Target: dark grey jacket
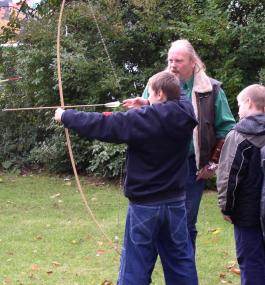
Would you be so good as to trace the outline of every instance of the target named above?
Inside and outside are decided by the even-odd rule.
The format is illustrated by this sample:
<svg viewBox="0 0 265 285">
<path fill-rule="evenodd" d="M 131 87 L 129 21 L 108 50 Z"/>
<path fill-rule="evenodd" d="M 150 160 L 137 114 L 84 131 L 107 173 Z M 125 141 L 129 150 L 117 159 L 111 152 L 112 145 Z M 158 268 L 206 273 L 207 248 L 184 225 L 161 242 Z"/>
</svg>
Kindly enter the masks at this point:
<svg viewBox="0 0 265 285">
<path fill-rule="evenodd" d="M 245 118 L 239 121 L 233 129 L 227 136 L 221 154 L 217 178 L 218 199 L 219 205 L 223 213 L 230 216 L 234 224 L 241 226 L 254 226 L 259 224 L 261 216 L 265 216 L 261 211 L 260 202 L 265 200 L 265 189 L 263 192 L 264 197 L 261 197 L 263 180 L 264 175 L 261 165 L 261 149 L 265 144 L 265 114 L 256 114 Z M 265 206 L 263 206 L 262 211 L 265 211 Z"/>
<path fill-rule="evenodd" d="M 261 225 L 263 234 L 263 238 L 265 242 L 265 179 L 263 179 L 262 191 L 261 196 L 260 208 L 261 214 L 260 216 L 261 220 Z M 263 171 L 263 177 L 265 177 L 265 146 L 263 146 L 261 150 L 261 164 Z"/>
</svg>

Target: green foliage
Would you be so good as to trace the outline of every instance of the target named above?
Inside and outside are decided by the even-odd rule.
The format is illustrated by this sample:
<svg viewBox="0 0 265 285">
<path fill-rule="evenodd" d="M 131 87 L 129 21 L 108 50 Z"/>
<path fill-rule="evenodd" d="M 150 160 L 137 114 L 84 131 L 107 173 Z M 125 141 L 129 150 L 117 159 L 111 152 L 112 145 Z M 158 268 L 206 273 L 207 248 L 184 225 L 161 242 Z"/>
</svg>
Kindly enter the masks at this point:
<svg viewBox="0 0 265 285">
<path fill-rule="evenodd" d="M 88 168 L 88 170 L 95 174 L 99 175 L 103 175 L 105 177 L 112 178 L 122 176 L 123 171 L 125 148 L 123 145 L 115 145 L 103 143 L 95 142 L 91 145 L 92 157 L 90 161 L 90 165 Z"/>
<path fill-rule="evenodd" d="M 236 117 L 237 111 L 236 96 L 245 86 L 257 82 L 264 82 L 265 54 L 265 9 L 263 1 L 253 0 L 249 1 L 243 0 L 224 1 L 218 0 L 143 1 L 135 0 L 126 1 L 108 0 L 98 1 L 67 1 L 63 18 L 61 40 L 61 60 L 63 87 L 65 104 L 105 103 L 113 99 L 122 100 L 129 97 L 140 96 L 149 77 L 166 66 L 167 52 L 171 42 L 180 38 L 189 39 L 206 65 L 208 74 L 223 82 L 223 86 L 232 110 Z M 0 108 L 59 105 L 56 58 L 56 36 L 58 13 L 60 0 L 48 0 L 43 2 L 33 10 L 26 6 L 22 10 L 28 20 L 21 22 L 12 15 L 9 26 L 1 35 L 1 42 L 14 38 L 20 43 L 18 48 L 0 49 L 0 71 L 3 78 L 15 75 L 23 76 L 21 80 L 1 86 Z M 70 170 L 70 165 L 64 143 L 62 130 L 57 128 L 52 121 L 53 112 L 0 113 L 0 134 L 2 139 L 0 143 L 0 163 L 7 168 L 20 167 L 37 163 L 57 172 Z M 115 146 L 82 141 L 73 135 L 73 147 L 75 151 L 78 169 L 110 177 L 117 175 L 121 166 L 124 149 L 119 146 Z M 18 144 L 19 140 L 24 147 L 10 147 Z M 20 34 L 16 34 L 18 27 L 22 27 Z"/>
<path fill-rule="evenodd" d="M 0 160 L 1 164 L 4 169 L 13 169 L 13 170 L 21 168 L 25 166 L 28 166 L 32 163 L 29 159 L 28 155 L 31 149 L 35 145 L 35 141 L 38 131 L 38 129 L 34 126 L 27 125 L 26 128 L 23 124 L 19 127 L 14 127 L 12 132 L 9 128 L 5 130 L 1 131 L 1 138 L 0 147 L 1 151 L 0 156 Z"/>
<path fill-rule="evenodd" d="M 29 159 L 33 164 L 36 164 L 41 166 L 45 166 L 47 170 L 56 173 L 63 173 L 71 171 L 71 165 L 68 156 L 64 133 L 61 128 L 60 128 L 53 122 L 51 122 L 50 130 L 51 134 L 49 137 L 44 138 L 34 145 L 30 152 Z"/>
<path fill-rule="evenodd" d="M 259 76 L 260 80 L 259 80 L 261 84 L 265 85 L 265 68 L 262 68 L 259 73 Z"/>
<path fill-rule="evenodd" d="M 123 173 L 123 167 L 125 156 L 125 145 L 115 145 L 96 141 L 92 142 L 87 140 L 80 139 L 77 135 L 71 135 L 72 140 L 73 151 L 77 168 L 79 170 L 86 173 L 111 178 L 121 177 Z M 37 145 L 30 151 L 30 155 L 28 159 L 32 164 L 43 165 L 50 171 L 56 173 L 64 173 L 72 170 L 65 141 L 65 137 L 61 127 L 53 125 L 54 132 L 52 136 Z"/>
</svg>

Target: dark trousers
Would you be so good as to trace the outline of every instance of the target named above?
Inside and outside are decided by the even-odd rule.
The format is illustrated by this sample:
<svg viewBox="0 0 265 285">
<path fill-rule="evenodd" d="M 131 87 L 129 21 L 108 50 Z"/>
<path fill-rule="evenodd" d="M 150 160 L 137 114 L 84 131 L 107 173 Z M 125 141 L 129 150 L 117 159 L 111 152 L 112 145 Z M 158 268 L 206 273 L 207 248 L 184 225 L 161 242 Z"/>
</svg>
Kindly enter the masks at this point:
<svg viewBox="0 0 265 285">
<path fill-rule="evenodd" d="M 187 221 L 188 229 L 193 247 L 195 249 L 196 238 L 197 236 L 197 231 L 196 226 L 200 203 L 202 198 L 202 196 L 205 186 L 205 180 L 202 180 L 196 181 L 197 174 L 197 169 L 195 160 L 195 156 L 191 156 L 189 159 L 189 171 L 190 173 L 187 181 L 186 188 L 186 203 L 187 217 Z"/>
<path fill-rule="evenodd" d="M 155 205 L 149 205 L 129 204 L 124 237 L 124 242 L 121 259 L 119 275 L 117 285 L 147 285 L 151 283 L 151 276 L 158 254 L 159 254 L 163 268 L 165 280 L 165 284 L 170 285 L 197 285 L 198 283 L 193 250 L 187 229 L 186 213 L 184 200 L 170 203 Z"/>
<path fill-rule="evenodd" d="M 261 229 L 259 226 L 253 227 L 241 227 L 234 224 L 234 233 L 236 245 L 236 249 L 237 259 L 240 269 L 241 285 L 265 285 L 265 246 L 262 235 Z"/>
</svg>

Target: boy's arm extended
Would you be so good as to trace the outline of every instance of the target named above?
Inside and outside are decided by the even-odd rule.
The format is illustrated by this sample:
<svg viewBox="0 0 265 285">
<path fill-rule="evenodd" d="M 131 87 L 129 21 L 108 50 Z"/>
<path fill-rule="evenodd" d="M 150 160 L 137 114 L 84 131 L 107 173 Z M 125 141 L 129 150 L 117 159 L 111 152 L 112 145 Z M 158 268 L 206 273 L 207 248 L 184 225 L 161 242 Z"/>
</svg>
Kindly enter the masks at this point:
<svg viewBox="0 0 265 285">
<path fill-rule="evenodd" d="M 145 110 L 133 110 L 126 112 L 107 112 L 103 113 L 91 112 L 81 112 L 74 110 L 65 110 L 62 115 L 61 120 L 66 128 L 74 129 L 78 134 L 89 139 L 97 139 L 101 141 L 116 143 L 127 143 L 132 142 L 135 138 L 139 139 L 140 138 L 144 139 L 151 132 L 152 128 L 152 121 L 145 119 L 147 115 Z"/>
</svg>

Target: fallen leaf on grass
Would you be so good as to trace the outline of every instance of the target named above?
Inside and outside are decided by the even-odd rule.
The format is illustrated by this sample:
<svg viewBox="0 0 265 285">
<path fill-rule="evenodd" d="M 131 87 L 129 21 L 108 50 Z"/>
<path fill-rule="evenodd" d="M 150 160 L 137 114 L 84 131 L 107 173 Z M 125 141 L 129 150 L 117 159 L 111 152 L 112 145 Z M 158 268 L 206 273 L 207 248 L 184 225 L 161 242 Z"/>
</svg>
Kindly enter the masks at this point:
<svg viewBox="0 0 265 285">
<path fill-rule="evenodd" d="M 51 263 L 55 266 L 60 266 L 60 263 L 56 261 L 54 261 Z"/>
<path fill-rule="evenodd" d="M 31 270 L 36 271 L 37 271 L 41 268 L 36 264 L 32 264 L 31 269 Z"/>
<path fill-rule="evenodd" d="M 237 263 L 233 261 L 234 262 L 229 262 L 229 263 L 227 267 L 229 271 L 230 272 L 240 275 L 240 270 L 241 269 L 237 268 Z"/>
<path fill-rule="evenodd" d="M 240 275 L 240 269 L 236 268 L 237 267 L 233 267 L 229 269 L 229 273 L 230 272 Z"/>
<path fill-rule="evenodd" d="M 219 275 L 220 279 L 220 281 L 222 284 L 226 284 L 228 282 L 224 279 L 226 278 L 226 274 L 223 272 L 222 271 Z"/>
<path fill-rule="evenodd" d="M 35 237 L 35 240 L 42 240 L 42 236 L 39 235 Z"/>
<path fill-rule="evenodd" d="M 217 229 L 211 229 L 207 231 L 213 234 L 217 234 L 221 232 L 221 229 L 219 228 L 215 228 Z"/>
<path fill-rule="evenodd" d="M 106 280 L 105 280 L 100 284 L 103 285 L 114 285 L 114 283 L 110 281 Z"/>
<path fill-rule="evenodd" d="M 220 279 L 221 278 L 225 278 L 226 277 L 226 273 L 222 272 L 219 274 Z"/>
<path fill-rule="evenodd" d="M 100 249 L 98 250 L 97 251 L 96 256 L 99 256 L 104 254 L 105 252 L 105 251 Z"/>
<path fill-rule="evenodd" d="M 52 199 L 53 199 L 60 196 L 61 194 L 62 193 L 59 193 L 55 194 L 49 197 Z"/>
<path fill-rule="evenodd" d="M 8 278 L 7 278 L 3 280 L 3 284 L 12 284 L 12 280 Z"/>
</svg>

